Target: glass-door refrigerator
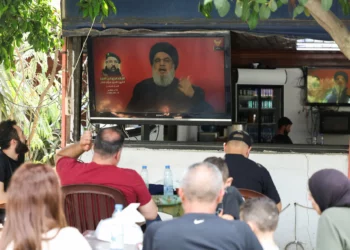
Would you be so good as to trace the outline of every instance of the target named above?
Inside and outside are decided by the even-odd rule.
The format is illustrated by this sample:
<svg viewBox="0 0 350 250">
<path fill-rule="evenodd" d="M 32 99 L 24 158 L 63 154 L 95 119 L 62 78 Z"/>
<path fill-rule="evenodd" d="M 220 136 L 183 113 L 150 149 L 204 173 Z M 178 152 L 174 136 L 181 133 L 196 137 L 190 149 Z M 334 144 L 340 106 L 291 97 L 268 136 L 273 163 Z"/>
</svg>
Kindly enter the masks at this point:
<svg viewBox="0 0 350 250">
<path fill-rule="evenodd" d="M 277 132 L 278 127 L 277 124 L 278 120 L 283 116 L 283 86 L 253 85 L 237 85 L 237 111 L 236 113 L 238 122 L 246 123 L 246 129 L 255 143 L 270 143 L 272 138 Z"/>
</svg>

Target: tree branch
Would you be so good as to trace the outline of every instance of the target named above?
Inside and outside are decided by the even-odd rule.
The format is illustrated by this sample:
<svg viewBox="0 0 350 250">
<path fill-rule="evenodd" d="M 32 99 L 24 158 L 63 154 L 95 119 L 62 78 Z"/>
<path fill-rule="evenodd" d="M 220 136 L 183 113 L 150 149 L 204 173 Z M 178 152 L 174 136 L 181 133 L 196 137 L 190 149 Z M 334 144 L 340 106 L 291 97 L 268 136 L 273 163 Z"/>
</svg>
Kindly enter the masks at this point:
<svg viewBox="0 0 350 250">
<path fill-rule="evenodd" d="M 345 56 L 350 60 L 350 35 L 349 31 L 342 21 L 337 17 L 336 17 L 332 11 L 325 11 L 322 7 L 320 0 L 308 0 L 305 6 L 309 11 L 318 24 L 326 30 L 333 39 Z"/>
</svg>

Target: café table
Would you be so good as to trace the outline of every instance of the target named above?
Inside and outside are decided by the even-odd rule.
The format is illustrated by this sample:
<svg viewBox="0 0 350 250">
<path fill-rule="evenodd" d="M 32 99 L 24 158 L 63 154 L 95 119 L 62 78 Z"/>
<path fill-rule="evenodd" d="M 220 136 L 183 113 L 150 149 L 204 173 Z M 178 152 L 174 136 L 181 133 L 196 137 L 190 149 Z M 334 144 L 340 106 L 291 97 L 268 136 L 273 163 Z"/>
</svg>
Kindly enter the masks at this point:
<svg viewBox="0 0 350 250">
<path fill-rule="evenodd" d="M 88 230 L 84 232 L 83 235 L 90 245 L 92 249 L 93 250 L 109 250 L 110 248 L 110 244 L 109 242 L 100 240 L 96 238 L 94 230 Z M 124 245 L 124 250 L 138 250 L 142 249 L 142 246 L 133 245 L 127 244 L 128 245 Z"/>
<path fill-rule="evenodd" d="M 171 215 L 174 217 L 178 217 L 182 216 L 184 212 L 183 211 L 181 200 L 179 196 L 175 195 L 166 196 L 162 195 L 152 195 L 152 198 L 156 205 L 157 205 L 158 209 L 159 212 L 163 212 Z"/>
</svg>

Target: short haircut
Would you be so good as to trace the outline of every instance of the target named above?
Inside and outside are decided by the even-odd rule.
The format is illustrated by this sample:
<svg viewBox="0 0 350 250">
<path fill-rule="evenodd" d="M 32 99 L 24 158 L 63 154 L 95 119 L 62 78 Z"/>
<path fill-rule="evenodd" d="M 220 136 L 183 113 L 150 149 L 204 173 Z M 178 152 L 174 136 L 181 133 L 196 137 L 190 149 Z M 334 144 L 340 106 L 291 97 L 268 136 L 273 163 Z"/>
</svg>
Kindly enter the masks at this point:
<svg viewBox="0 0 350 250">
<path fill-rule="evenodd" d="M 222 175 L 224 183 L 229 177 L 229 172 L 228 167 L 224 159 L 219 157 L 209 157 L 205 159 L 204 162 L 208 162 L 216 166 L 220 171 Z"/>
<path fill-rule="evenodd" d="M 12 120 L 5 120 L 7 121 L 2 121 L 0 124 L 0 147 L 2 150 L 6 149 L 10 147 L 10 142 L 12 139 L 19 140 L 19 136 L 16 129 L 13 127 L 17 124 L 16 121 Z"/>
<path fill-rule="evenodd" d="M 123 145 L 125 137 L 121 131 L 115 127 L 109 127 L 111 128 L 106 128 L 99 130 L 95 139 L 94 144 L 94 151 L 98 154 L 102 156 L 111 156 L 115 154 L 120 151 Z"/>
<path fill-rule="evenodd" d="M 194 164 L 187 168 L 181 182 L 180 186 L 183 190 L 185 197 L 190 201 L 196 201 L 206 203 L 216 202 L 215 201 L 223 188 L 222 175 L 218 168 L 214 165 L 207 162 L 203 162 Z"/>
<path fill-rule="evenodd" d="M 291 120 L 290 119 L 286 117 L 283 117 L 279 119 L 278 122 L 278 128 L 282 128 L 280 127 L 285 126 L 292 125 L 293 124 Z"/>
<path fill-rule="evenodd" d="M 249 221 L 256 225 L 260 232 L 273 232 L 276 230 L 279 218 L 279 212 L 275 202 L 270 199 L 266 197 L 262 197 L 258 198 L 247 199 L 242 205 L 240 211 L 240 219 L 248 223 Z"/>
</svg>

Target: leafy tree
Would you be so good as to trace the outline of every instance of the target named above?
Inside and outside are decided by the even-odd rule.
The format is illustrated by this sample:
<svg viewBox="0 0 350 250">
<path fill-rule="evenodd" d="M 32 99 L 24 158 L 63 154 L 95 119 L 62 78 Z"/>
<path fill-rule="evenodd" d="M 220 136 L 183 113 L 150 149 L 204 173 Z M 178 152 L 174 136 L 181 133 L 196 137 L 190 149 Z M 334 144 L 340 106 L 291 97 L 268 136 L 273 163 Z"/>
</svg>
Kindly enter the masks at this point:
<svg viewBox="0 0 350 250">
<path fill-rule="evenodd" d="M 23 42 L 23 36 L 27 34 L 27 40 L 30 46 L 36 51 L 51 52 L 61 47 L 61 39 L 60 35 L 61 25 L 59 14 L 56 9 L 51 6 L 49 0 L 0 0 L 0 64 L 3 63 L 6 69 L 14 67 L 15 46 L 19 47 Z"/>
<path fill-rule="evenodd" d="M 259 20 L 266 20 L 283 5 L 288 4 L 294 5 L 293 18 L 294 18 L 303 13 L 307 16 L 312 16 L 317 22 L 321 26 L 325 29 L 337 44 L 346 57 L 350 60 L 350 34 L 345 24 L 330 10 L 333 4 L 333 0 L 297 0 L 291 0 L 289 3 L 288 0 L 235 0 L 235 15 L 243 21 L 247 23 L 250 29 L 254 29 L 258 24 Z M 233 3 L 228 0 L 204 0 L 204 2 L 199 4 L 199 10 L 205 17 L 209 18 L 212 11 L 216 9 L 221 18 L 227 15 Z M 350 12 L 350 5 L 348 0 L 338 0 L 344 14 L 349 16 Z"/>
</svg>

